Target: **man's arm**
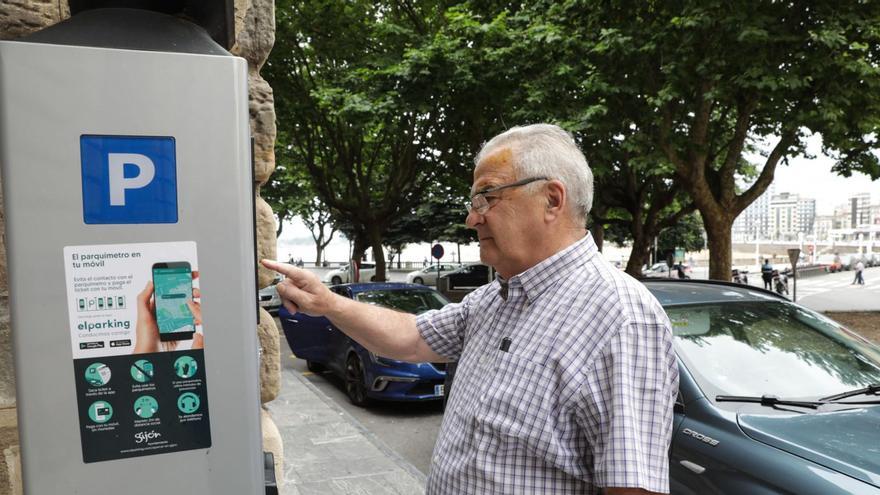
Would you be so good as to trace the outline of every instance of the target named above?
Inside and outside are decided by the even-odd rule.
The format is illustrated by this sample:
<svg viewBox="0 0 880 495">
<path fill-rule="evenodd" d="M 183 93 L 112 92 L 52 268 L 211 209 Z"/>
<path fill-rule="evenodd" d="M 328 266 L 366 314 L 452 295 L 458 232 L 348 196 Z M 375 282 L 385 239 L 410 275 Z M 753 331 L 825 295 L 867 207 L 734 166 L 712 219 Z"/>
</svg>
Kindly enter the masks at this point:
<svg viewBox="0 0 880 495">
<path fill-rule="evenodd" d="M 325 316 L 336 326 L 367 349 L 384 357 L 411 362 L 443 362 L 445 358 L 435 353 L 422 338 L 416 327 L 416 319 L 414 315 L 354 301 L 333 293 L 312 273 L 289 265 L 268 260 L 261 260 L 262 265 L 286 276 L 276 287 L 285 307 L 292 312 L 301 312 L 314 316 Z"/>
</svg>

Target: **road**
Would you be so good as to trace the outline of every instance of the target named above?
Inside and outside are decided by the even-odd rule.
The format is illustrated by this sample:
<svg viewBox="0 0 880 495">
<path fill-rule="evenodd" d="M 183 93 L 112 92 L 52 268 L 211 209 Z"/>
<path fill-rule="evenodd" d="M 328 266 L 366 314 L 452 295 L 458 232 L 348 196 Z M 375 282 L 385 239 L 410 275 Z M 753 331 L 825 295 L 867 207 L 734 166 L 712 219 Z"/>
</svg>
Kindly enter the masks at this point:
<svg viewBox="0 0 880 495">
<path fill-rule="evenodd" d="M 880 311 L 880 266 L 865 269 L 863 276 L 866 285 L 852 285 L 855 274 L 854 270 L 830 274 L 822 274 L 798 280 L 797 285 L 797 302 L 816 311 Z M 750 275 L 749 280 L 750 285 L 759 287 L 763 286 L 760 274 Z M 793 291 L 793 281 L 789 279 L 789 292 Z"/>
</svg>

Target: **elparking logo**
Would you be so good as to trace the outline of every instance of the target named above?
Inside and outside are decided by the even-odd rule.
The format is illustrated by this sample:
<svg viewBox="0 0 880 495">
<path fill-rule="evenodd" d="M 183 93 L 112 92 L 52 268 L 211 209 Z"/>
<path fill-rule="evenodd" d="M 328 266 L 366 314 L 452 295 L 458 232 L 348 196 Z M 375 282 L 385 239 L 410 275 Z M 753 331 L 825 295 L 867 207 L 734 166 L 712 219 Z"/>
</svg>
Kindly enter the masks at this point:
<svg viewBox="0 0 880 495">
<path fill-rule="evenodd" d="M 83 205 L 83 216 L 86 224 L 115 224 L 178 223 L 175 141 L 173 137 L 148 137 L 84 135 L 80 137 L 81 152 Z"/>
</svg>

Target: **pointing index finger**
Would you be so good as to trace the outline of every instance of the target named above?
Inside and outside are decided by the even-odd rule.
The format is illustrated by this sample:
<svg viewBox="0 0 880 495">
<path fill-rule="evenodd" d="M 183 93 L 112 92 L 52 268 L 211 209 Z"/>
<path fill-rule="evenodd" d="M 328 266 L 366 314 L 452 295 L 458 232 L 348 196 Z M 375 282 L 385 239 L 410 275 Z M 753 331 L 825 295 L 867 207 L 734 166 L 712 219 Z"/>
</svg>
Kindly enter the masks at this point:
<svg viewBox="0 0 880 495">
<path fill-rule="evenodd" d="M 275 271 L 284 275 L 291 279 L 295 275 L 298 269 L 288 264 L 284 263 L 280 263 L 274 260 L 262 259 L 261 264 L 266 268 Z"/>
</svg>

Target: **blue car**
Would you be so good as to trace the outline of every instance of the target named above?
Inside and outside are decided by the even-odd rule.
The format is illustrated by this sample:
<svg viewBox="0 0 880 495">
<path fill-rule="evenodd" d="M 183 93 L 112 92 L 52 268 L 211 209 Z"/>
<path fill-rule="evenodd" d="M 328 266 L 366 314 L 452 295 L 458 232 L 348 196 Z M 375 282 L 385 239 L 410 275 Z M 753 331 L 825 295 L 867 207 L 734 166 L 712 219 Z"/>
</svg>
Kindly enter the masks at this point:
<svg viewBox="0 0 880 495">
<path fill-rule="evenodd" d="M 680 374 L 679 396 L 674 407 L 674 421 L 670 460 L 671 494 L 789 494 L 812 495 L 880 494 L 880 349 L 834 321 L 768 291 L 731 283 L 646 279 L 642 281 L 664 307 L 672 323 Z"/>
<path fill-rule="evenodd" d="M 408 363 L 375 355 L 340 331 L 326 317 L 314 317 L 301 313 L 292 314 L 283 306 L 278 313 L 285 336 L 294 354 L 307 362 L 308 369 L 317 372 L 328 370 L 341 377 L 345 383 L 346 394 L 352 403 L 359 406 L 365 406 L 372 400 L 405 401 L 418 401 L 439 400 L 443 398 L 446 363 Z M 330 290 L 344 297 L 414 314 L 441 308 L 450 301 L 434 289 L 420 285 L 401 283 L 361 283 L 331 286 Z"/>
</svg>

